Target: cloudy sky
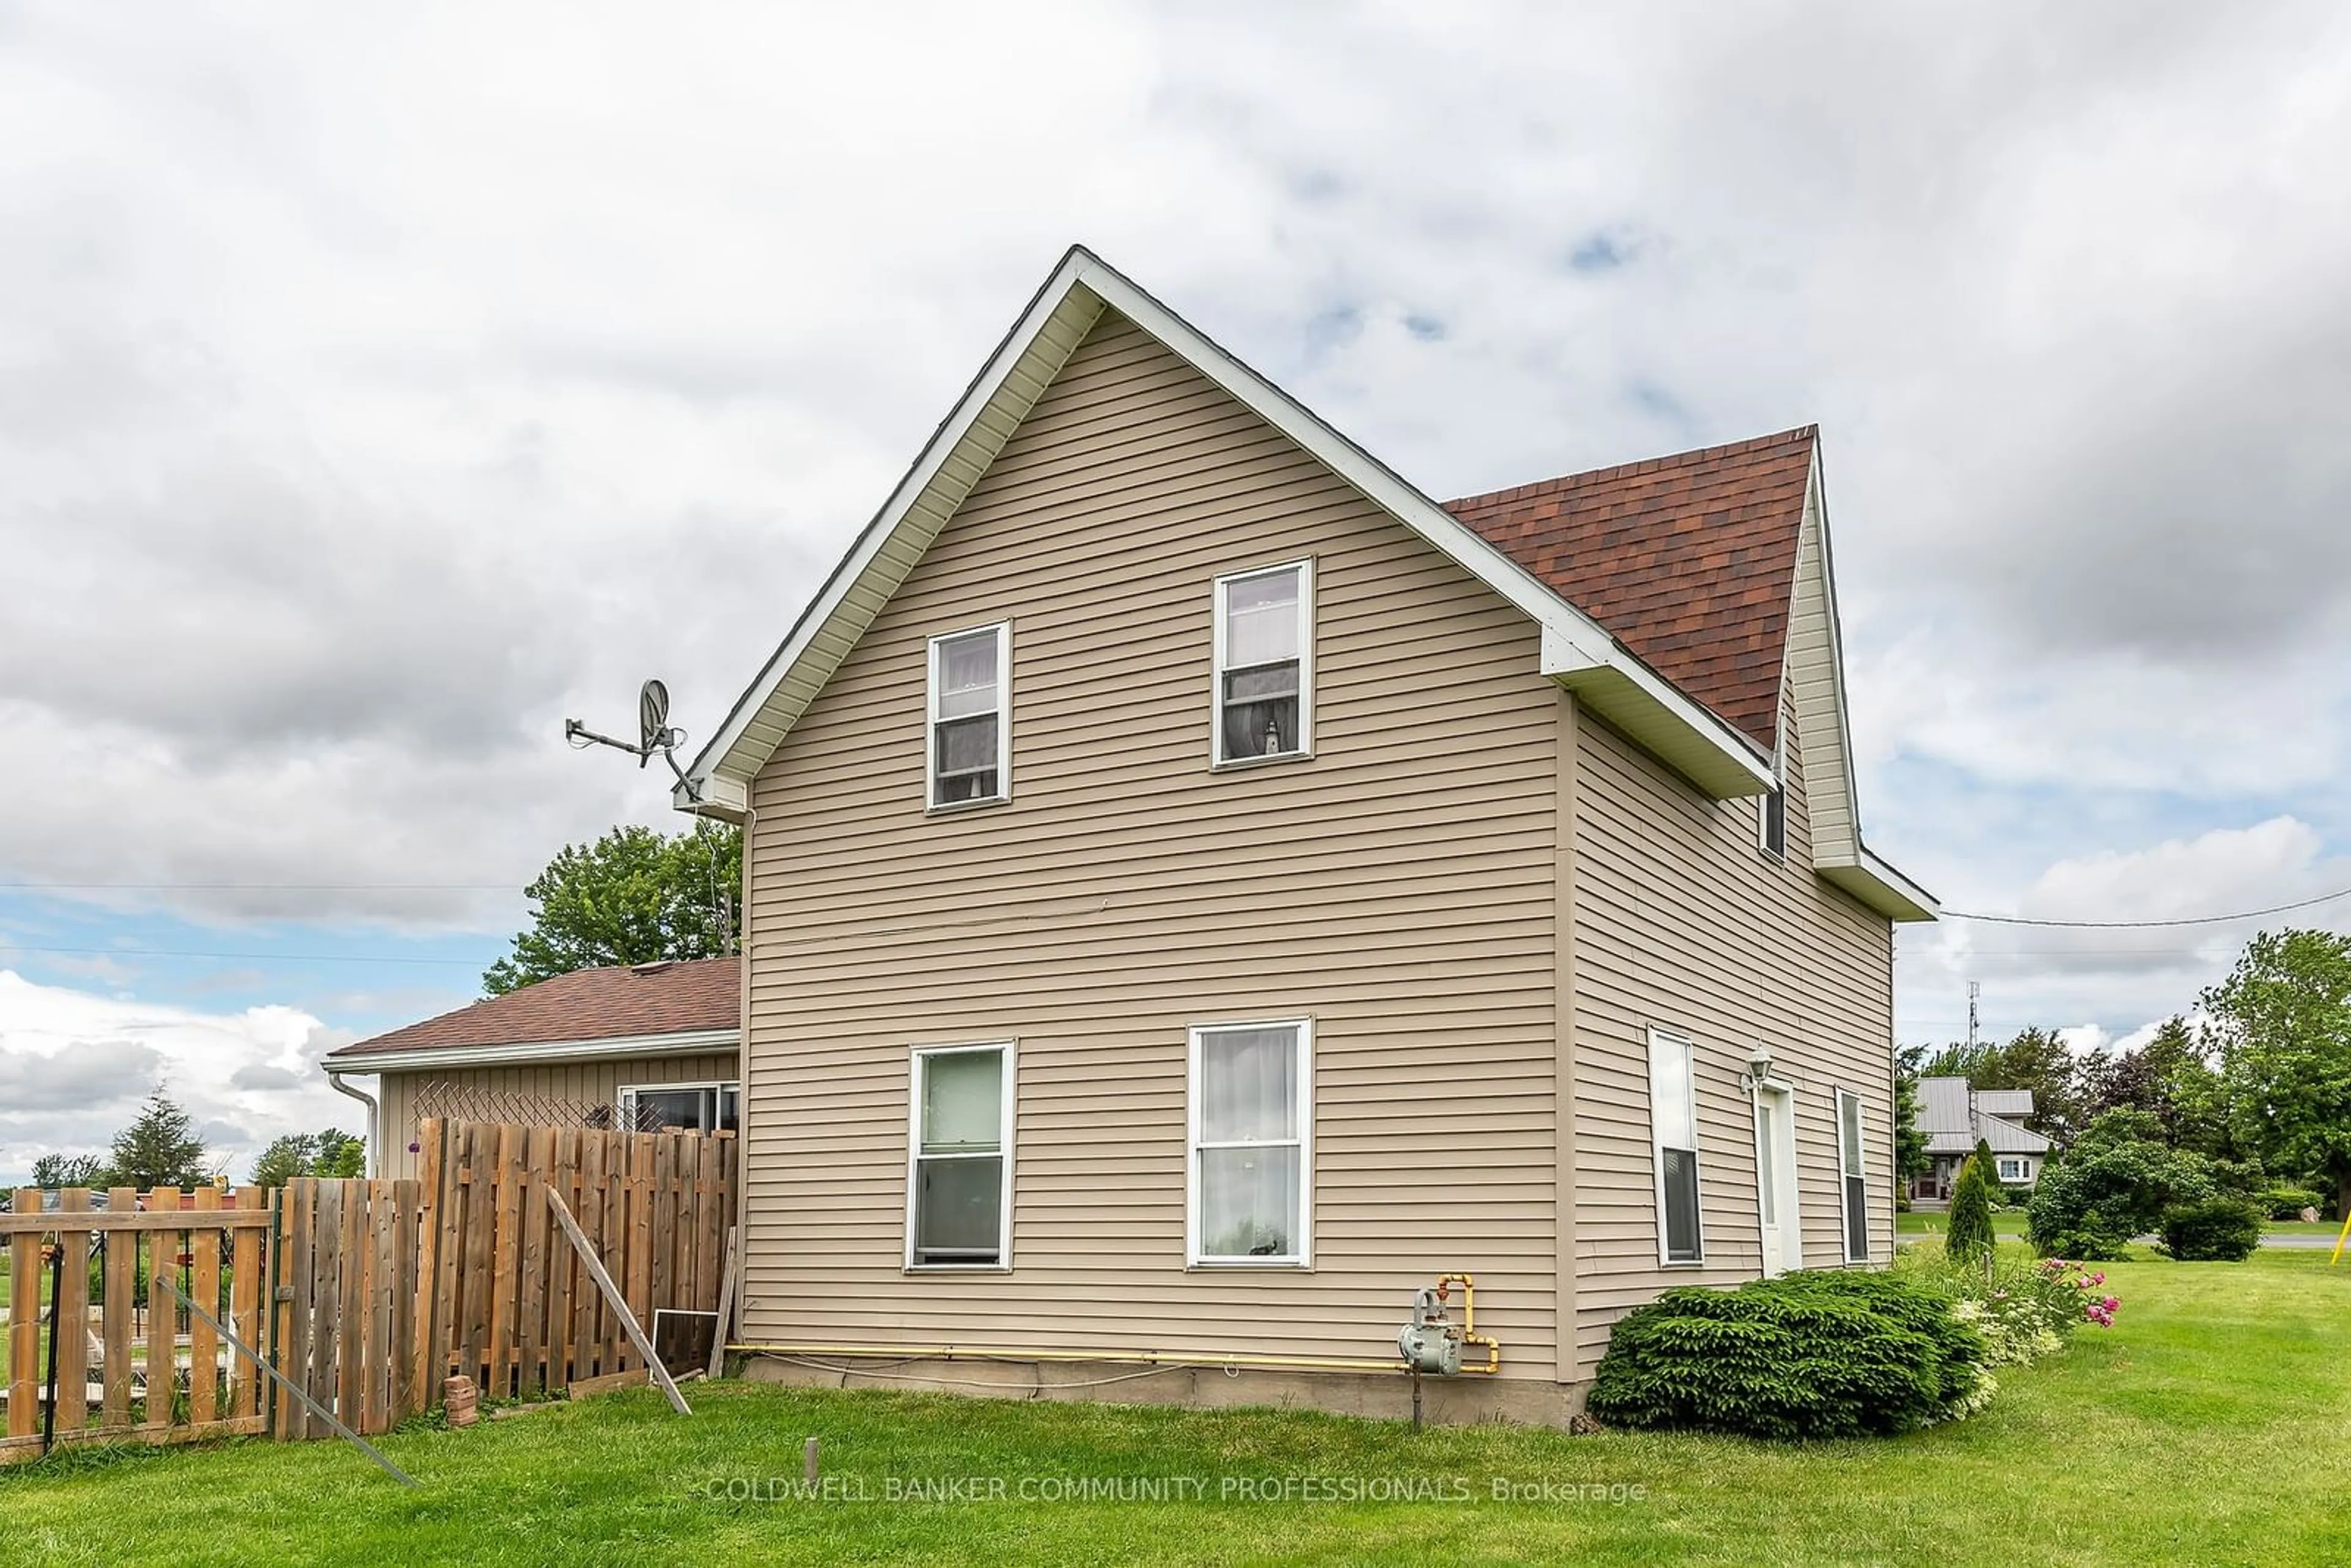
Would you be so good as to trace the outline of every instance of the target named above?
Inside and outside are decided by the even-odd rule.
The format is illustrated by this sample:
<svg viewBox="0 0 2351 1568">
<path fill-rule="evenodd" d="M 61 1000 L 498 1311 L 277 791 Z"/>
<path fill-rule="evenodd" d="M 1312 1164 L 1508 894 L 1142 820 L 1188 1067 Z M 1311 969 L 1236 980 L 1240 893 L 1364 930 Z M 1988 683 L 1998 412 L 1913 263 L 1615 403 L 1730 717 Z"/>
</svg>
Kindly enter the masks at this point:
<svg viewBox="0 0 2351 1568">
<path fill-rule="evenodd" d="M 625 728 L 639 678 L 665 675 L 687 730 L 705 735 L 1065 246 L 1083 240 L 1437 497 L 1820 421 L 1824 432 L 1867 831 L 1875 845 L 1959 910 L 2152 919 L 2269 904 L 2351 884 L 2351 11 L 2338 5 L 1812 5 L 876 7 L 481 5 L 104 7 L 0 2 L 0 1180 L 46 1149 L 96 1148 L 161 1077 L 241 1174 L 269 1133 L 356 1117 L 306 1066 L 323 1049 L 464 1001 L 524 915 L 518 888 L 556 847 L 621 820 L 666 821 L 657 779 L 559 744 L 564 716 Z M 2191 1003 L 2249 928 L 2070 932 L 1952 924 L 1904 939 L 1897 1010 L 1906 1040 L 1959 1033 L 1971 977 L 1993 1032 L 2041 1021 L 2107 1040 Z M 2351 899 L 2304 917 L 2351 929 Z"/>
</svg>

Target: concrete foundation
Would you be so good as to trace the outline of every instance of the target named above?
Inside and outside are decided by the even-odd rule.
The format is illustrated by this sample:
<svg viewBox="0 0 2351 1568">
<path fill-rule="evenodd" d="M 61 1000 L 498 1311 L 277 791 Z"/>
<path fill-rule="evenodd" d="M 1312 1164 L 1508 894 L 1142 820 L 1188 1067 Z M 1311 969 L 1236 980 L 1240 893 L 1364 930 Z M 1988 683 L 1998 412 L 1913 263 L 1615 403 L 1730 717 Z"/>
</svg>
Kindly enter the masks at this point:
<svg viewBox="0 0 2351 1568">
<path fill-rule="evenodd" d="M 742 1376 L 796 1387 L 873 1388 L 958 1393 L 982 1397 L 1219 1408 L 1247 1406 L 1312 1410 L 1374 1419 L 1410 1421 L 1412 1384 L 1406 1374 L 1203 1366 L 1146 1366 L 1129 1362 L 1030 1362 L 1005 1359 L 927 1357 L 907 1361 L 895 1357 L 762 1354 L 746 1358 Z M 1468 1375 L 1422 1379 L 1423 1419 L 1429 1424 L 1460 1425 L 1490 1422 L 1567 1427 L 1582 1411 L 1586 1384 L 1562 1385 L 1547 1381 Z"/>
</svg>

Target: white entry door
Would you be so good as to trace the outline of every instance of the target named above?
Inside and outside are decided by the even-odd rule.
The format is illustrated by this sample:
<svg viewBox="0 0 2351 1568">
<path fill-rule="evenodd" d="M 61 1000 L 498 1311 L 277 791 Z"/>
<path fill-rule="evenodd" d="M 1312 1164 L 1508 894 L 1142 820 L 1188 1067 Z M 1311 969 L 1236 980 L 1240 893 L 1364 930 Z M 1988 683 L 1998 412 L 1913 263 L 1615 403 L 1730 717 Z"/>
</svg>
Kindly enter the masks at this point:
<svg viewBox="0 0 2351 1568">
<path fill-rule="evenodd" d="M 1755 1139 L 1763 1276 L 1775 1276 L 1790 1267 L 1802 1267 L 1799 1223 L 1795 1207 L 1792 1095 L 1786 1088 L 1759 1087 L 1755 1094 Z"/>
</svg>

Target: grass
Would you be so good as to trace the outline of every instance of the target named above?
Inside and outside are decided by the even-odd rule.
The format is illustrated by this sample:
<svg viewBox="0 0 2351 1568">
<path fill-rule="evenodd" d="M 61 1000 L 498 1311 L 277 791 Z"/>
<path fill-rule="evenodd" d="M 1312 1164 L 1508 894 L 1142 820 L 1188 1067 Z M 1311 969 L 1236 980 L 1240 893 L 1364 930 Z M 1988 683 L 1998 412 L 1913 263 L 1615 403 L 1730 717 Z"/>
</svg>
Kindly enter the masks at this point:
<svg viewBox="0 0 2351 1568">
<path fill-rule="evenodd" d="M 2326 1270 L 2324 1252 L 2279 1252 L 2238 1266 L 2138 1261 L 2107 1266 L 2125 1309 L 2114 1331 L 2085 1329 L 2065 1354 L 2006 1375 L 1995 1405 L 1979 1418 L 1894 1440 L 1797 1447 L 1688 1436 L 1580 1437 L 1501 1427 L 1430 1430 L 1274 1410 L 1208 1412 L 967 1400 L 939 1394 L 789 1391 L 747 1385 L 689 1385 L 697 1414 L 682 1420 L 643 1391 L 549 1408 L 459 1431 L 406 1429 L 381 1445 L 424 1484 L 402 1490 L 344 1445 L 245 1443 L 203 1449 L 81 1453 L 0 1474 L 0 1543 L 44 1563 L 419 1562 L 1076 1562 L 1358 1563 L 1369 1561 L 2034 1563 L 2177 1561 L 2279 1563 L 2351 1562 L 2351 1515 L 2325 1500 L 2351 1465 L 2351 1270 Z M 1192 1478 L 1207 1494 L 1195 1501 L 890 1501 L 888 1488 L 914 1477 L 1047 1481 L 1092 1476 Z M 1418 1479 L 1447 1501 L 1261 1501 L 1224 1495 L 1228 1480 Z M 746 1498 L 749 1483 L 799 1476 L 802 1437 L 814 1434 L 843 1499 Z M 1495 1479 L 1552 1490 L 1549 1500 L 1495 1500 Z"/>
<path fill-rule="evenodd" d="M 1910 1238 L 1943 1235 L 1947 1228 L 1948 1216 L 1947 1212 L 1924 1212 L 1904 1211 L 1896 1216 L 1896 1237 Z M 2022 1209 L 2007 1209 L 1995 1212 L 1991 1218 L 1996 1236 L 2006 1239 L 2021 1239 L 2025 1235 L 2026 1215 Z"/>
</svg>

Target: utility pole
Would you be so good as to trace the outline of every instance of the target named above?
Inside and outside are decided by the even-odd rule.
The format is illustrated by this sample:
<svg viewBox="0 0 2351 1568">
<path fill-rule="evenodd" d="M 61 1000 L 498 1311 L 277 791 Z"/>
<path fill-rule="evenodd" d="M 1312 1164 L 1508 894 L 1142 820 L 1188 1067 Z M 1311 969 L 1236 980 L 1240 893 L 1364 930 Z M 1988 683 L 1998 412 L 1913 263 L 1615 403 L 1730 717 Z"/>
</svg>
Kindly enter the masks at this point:
<svg viewBox="0 0 2351 1568">
<path fill-rule="evenodd" d="M 1968 1004 L 1968 1029 L 1967 1044 L 1971 1054 L 1979 1043 L 1979 1004 L 1980 989 L 1980 982 L 1971 979 L 1967 982 Z"/>
</svg>

